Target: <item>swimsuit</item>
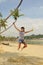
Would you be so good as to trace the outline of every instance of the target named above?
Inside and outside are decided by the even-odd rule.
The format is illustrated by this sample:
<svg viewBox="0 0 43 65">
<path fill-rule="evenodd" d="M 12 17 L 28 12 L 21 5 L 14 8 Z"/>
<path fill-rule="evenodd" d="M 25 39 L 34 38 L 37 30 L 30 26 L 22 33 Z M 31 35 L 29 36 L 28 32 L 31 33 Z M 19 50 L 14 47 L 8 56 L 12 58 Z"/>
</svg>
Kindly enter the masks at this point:
<svg viewBox="0 0 43 65">
<path fill-rule="evenodd" d="M 22 32 L 19 32 L 19 43 L 25 43 L 24 40 L 24 34 L 26 33 Z"/>
</svg>

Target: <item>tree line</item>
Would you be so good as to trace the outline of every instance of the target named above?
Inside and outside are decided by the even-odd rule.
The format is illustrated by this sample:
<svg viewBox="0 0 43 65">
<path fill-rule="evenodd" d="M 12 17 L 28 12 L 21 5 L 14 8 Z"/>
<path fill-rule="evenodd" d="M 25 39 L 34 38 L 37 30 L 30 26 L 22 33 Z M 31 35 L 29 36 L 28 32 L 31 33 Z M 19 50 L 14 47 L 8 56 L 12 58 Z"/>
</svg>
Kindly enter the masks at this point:
<svg viewBox="0 0 43 65">
<path fill-rule="evenodd" d="M 23 37 L 26 39 L 38 39 L 43 38 L 43 35 L 40 34 L 38 35 L 33 34 L 33 35 Z"/>
<path fill-rule="evenodd" d="M 3 41 L 3 40 L 10 41 L 16 41 L 18 37 L 8 37 L 0 35 L 0 40 Z M 40 34 L 38 35 L 33 34 L 33 35 L 23 37 L 26 39 L 38 39 L 43 38 L 43 35 Z"/>
</svg>

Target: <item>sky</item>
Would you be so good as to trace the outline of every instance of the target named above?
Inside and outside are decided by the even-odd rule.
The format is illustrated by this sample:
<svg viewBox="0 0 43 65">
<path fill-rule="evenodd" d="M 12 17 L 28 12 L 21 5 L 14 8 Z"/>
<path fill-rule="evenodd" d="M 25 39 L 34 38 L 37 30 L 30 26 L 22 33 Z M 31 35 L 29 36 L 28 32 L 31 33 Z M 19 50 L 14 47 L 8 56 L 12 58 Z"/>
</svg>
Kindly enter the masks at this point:
<svg viewBox="0 0 43 65">
<path fill-rule="evenodd" d="M 25 15 L 19 18 L 18 19 L 16 23 L 16 24 L 19 29 L 22 25 L 23 26 L 26 28 L 26 32 L 27 30 L 31 30 L 33 27 L 34 31 L 27 34 L 26 35 L 39 34 L 43 34 L 43 0 L 23 0 L 23 2 L 19 9 L 20 9 L 20 13 L 24 14 Z M 19 2 L 19 0 L 0 0 L 0 11 L 3 15 L 3 18 L 5 18 L 10 14 L 10 10 L 11 10 L 15 9 Z M 17 31 L 14 27 L 13 25 L 11 28 L 2 34 L 2 35 L 9 36 L 18 36 L 18 32 Z M 6 21 L 8 22 L 8 26 L 12 24 L 14 21 L 15 20 L 11 17 Z"/>
</svg>

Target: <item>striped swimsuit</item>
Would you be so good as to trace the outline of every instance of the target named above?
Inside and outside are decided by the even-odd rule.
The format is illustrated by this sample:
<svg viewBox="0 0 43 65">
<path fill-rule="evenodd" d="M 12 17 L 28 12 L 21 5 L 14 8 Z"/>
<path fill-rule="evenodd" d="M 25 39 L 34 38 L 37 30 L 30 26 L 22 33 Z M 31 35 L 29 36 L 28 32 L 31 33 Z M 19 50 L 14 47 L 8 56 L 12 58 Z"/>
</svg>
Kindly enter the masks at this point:
<svg viewBox="0 0 43 65">
<path fill-rule="evenodd" d="M 26 33 L 22 32 L 19 32 L 19 43 L 24 43 L 24 34 Z"/>
</svg>

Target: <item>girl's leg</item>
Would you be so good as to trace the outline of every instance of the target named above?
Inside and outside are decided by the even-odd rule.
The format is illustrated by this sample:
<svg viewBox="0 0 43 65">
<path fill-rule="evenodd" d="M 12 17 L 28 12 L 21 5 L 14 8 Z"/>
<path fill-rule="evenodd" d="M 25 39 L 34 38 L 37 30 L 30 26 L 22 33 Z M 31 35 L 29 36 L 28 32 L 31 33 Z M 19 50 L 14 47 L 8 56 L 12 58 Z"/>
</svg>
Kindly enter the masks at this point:
<svg viewBox="0 0 43 65">
<path fill-rule="evenodd" d="M 22 49 L 22 50 L 27 47 L 27 45 L 24 41 L 23 45 L 24 44 L 23 48 Z"/>
<path fill-rule="evenodd" d="M 21 47 L 21 43 L 19 43 L 18 47 L 18 51 Z"/>
</svg>

